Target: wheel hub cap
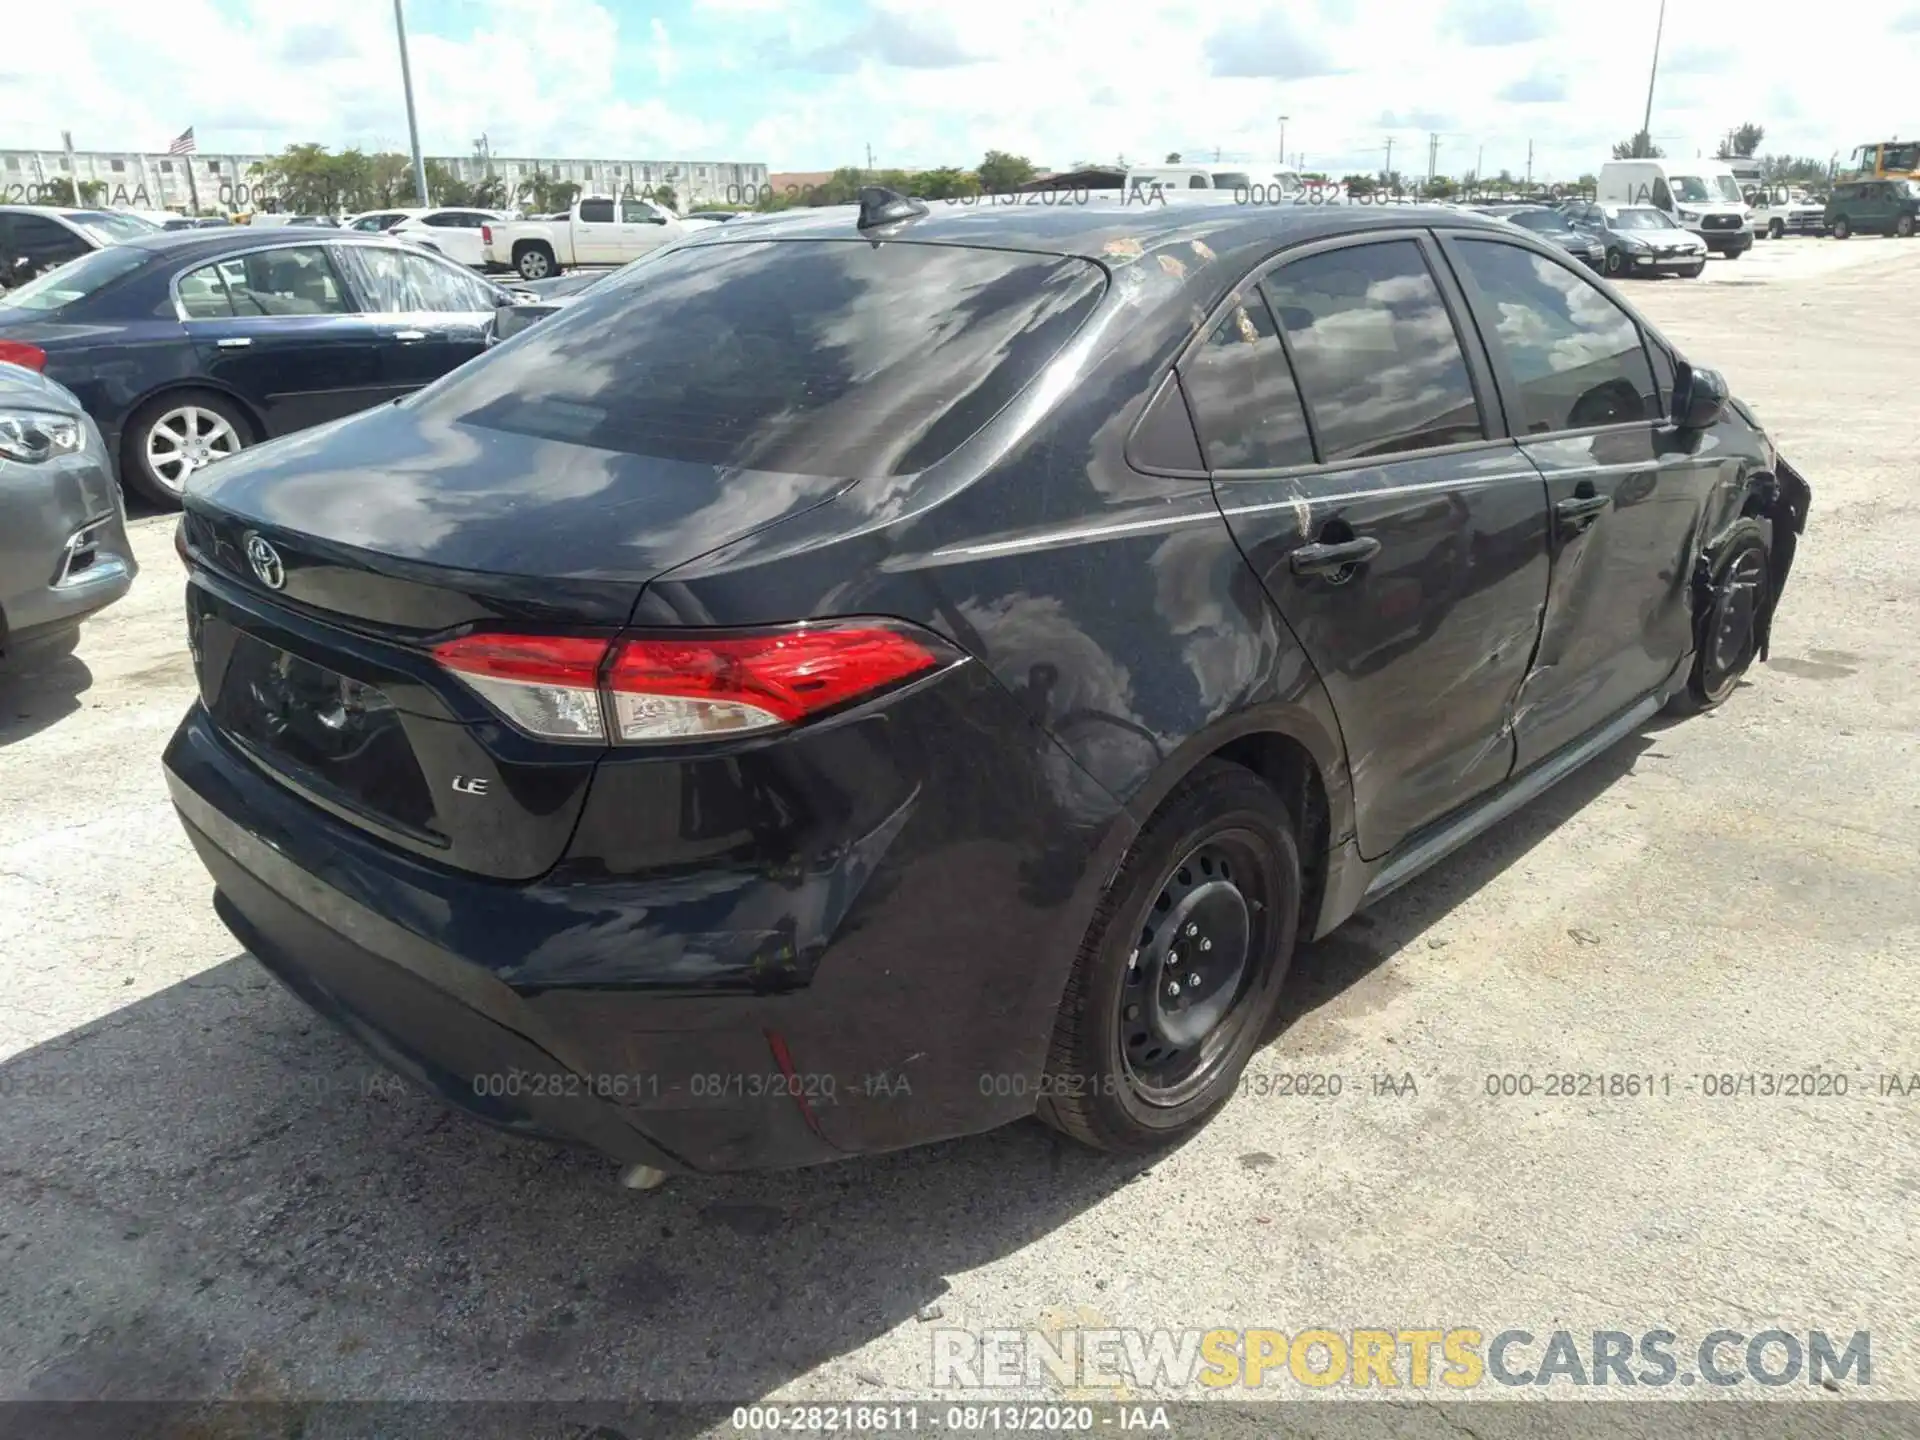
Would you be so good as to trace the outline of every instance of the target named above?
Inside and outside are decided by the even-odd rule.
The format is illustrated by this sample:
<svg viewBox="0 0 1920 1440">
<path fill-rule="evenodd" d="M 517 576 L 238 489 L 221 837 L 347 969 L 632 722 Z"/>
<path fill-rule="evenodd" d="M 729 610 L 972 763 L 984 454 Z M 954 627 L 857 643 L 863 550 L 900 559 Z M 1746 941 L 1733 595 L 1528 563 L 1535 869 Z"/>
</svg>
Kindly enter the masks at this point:
<svg viewBox="0 0 1920 1440">
<path fill-rule="evenodd" d="M 1137 947 L 1131 956 L 1123 1005 L 1122 1042 L 1125 1062 L 1138 1084 L 1154 1090 L 1181 1083 L 1177 1078 L 1198 1063 L 1210 1038 L 1235 1011 L 1248 970 L 1254 917 L 1237 870 L 1242 863 L 1229 847 L 1206 845 L 1187 857 L 1168 878 L 1147 914 Z"/>
</svg>

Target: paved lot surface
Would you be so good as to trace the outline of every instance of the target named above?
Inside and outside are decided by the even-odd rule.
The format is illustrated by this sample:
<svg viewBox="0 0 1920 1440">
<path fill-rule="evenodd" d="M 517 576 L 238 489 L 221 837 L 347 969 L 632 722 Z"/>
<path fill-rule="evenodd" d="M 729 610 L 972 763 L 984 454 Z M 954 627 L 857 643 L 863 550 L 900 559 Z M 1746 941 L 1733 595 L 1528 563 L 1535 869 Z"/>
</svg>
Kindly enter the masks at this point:
<svg viewBox="0 0 1920 1440">
<path fill-rule="evenodd" d="M 1631 292 L 1686 349 L 1722 367 L 1815 484 L 1815 513 L 1775 636 L 1774 659 L 1718 714 L 1645 732 L 1297 962 L 1291 1024 L 1253 1073 L 1341 1075 L 1338 1098 L 1284 1099 L 1255 1083 L 1200 1139 L 1145 1169 L 1078 1153 L 1033 1124 L 938 1148 L 800 1173 L 672 1183 L 652 1195 L 620 1192 L 603 1164 L 510 1142 L 378 1080 L 356 1051 L 283 994 L 214 921 L 207 882 L 168 812 L 156 758 L 192 691 L 167 519 L 139 523 L 144 573 L 133 596 L 89 628 L 77 657 L 0 697 L 0 1397 L 877 1397 L 920 1391 L 937 1328 L 1093 1325 L 1675 1330 L 1872 1330 L 1874 1395 L 1920 1397 L 1920 1347 L 1911 1324 L 1920 1283 L 1920 1099 L 1873 1095 L 1882 1075 L 1920 1073 L 1920 586 L 1920 479 L 1912 460 L 1920 247 L 1863 240 L 1766 244 L 1702 282 L 1647 282 Z M 1488 1098 L 1485 1077 L 1567 1071 L 1670 1075 L 1670 1093 L 1636 1099 Z M 1850 1077 L 1845 1098 L 1707 1098 L 1696 1076 L 1818 1069 Z M 1418 1093 L 1376 1094 L 1374 1076 L 1411 1077 Z"/>
</svg>

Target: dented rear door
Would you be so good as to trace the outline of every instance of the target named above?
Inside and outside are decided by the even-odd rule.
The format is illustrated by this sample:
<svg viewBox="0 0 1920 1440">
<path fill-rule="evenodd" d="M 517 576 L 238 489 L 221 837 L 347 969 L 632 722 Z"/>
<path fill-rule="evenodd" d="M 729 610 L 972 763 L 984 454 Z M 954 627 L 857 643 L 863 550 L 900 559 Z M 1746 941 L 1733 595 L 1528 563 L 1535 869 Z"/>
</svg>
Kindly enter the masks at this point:
<svg viewBox="0 0 1920 1440">
<path fill-rule="evenodd" d="M 1298 251 L 1242 294 L 1207 342 L 1182 364 L 1182 381 L 1200 427 L 1222 512 L 1269 595 L 1317 669 L 1335 706 L 1349 760 L 1360 849 L 1370 859 L 1508 778 L 1514 761 L 1511 716 L 1538 637 L 1548 578 L 1545 485 L 1503 429 L 1478 343 L 1462 344 L 1454 294 L 1433 270 L 1428 244 L 1409 234 Z"/>
</svg>

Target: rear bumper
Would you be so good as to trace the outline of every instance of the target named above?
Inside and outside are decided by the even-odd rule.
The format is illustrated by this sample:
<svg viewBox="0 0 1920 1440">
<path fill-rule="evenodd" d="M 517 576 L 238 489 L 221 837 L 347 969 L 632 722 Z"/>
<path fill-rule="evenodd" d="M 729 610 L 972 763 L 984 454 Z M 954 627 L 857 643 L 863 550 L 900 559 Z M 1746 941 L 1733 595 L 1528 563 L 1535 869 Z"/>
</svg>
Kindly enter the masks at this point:
<svg viewBox="0 0 1920 1440">
<path fill-rule="evenodd" d="M 710 875 L 515 884 L 472 877 L 403 854 L 314 808 L 259 770 L 194 706 L 165 754 L 168 783 L 185 829 L 218 886 L 217 911 L 238 939 L 294 993 L 393 1068 L 456 1107 L 503 1129 L 669 1170 L 722 1171 L 807 1164 L 977 1132 L 1032 1112 L 1059 993 L 1103 872 L 1096 848 L 1126 839 L 1118 810 L 1093 825 L 1057 825 L 1054 843 L 1037 847 L 989 806 L 1001 834 L 970 833 L 933 794 L 918 794 L 943 839 L 938 860 L 911 833 L 895 832 L 801 985 L 774 994 L 708 984 L 710 935 L 673 933 L 669 919 L 689 892 L 713 887 Z M 760 911 L 796 904 L 792 879 L 767 875 L 751 904 Z M 979 756 L 955 755 L 956 769 L 979 768 Z M 572 957 L 543 967 L 542 950 Z"/>
</svg>

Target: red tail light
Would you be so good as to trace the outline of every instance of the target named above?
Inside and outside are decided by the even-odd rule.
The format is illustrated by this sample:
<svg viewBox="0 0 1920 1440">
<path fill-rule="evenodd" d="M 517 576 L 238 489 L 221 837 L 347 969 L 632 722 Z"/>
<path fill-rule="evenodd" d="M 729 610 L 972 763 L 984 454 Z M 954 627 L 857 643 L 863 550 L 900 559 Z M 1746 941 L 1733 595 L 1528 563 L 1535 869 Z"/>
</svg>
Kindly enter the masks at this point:
<svg viewBox="0 0 1920 1440">
<path fill-rule="evenodd" d="M 434 656 L 518 728 L 540 737 L 574 742 L 627 744 L 728 736 L 788 727 L 939 666 L 949 655 L 940 642 L 890 622 L 853 622 L 729 636 L 682 635 L 614 640 L 499 634 L 470 635 L 435 646 Z"/>
<path fill-rule="evenodd" d="M 490 245 L 494 242 L 490 225 L 483 224 L 481 228 L 481 237 L 483 245 Z"/>
<path fill-rule="evenodd" d="M 23 342 L 0 339 L 0 362 L 9 362 L 37 372 L 44 370 L 46 355 L 42 348 Z"/>
</svg>

